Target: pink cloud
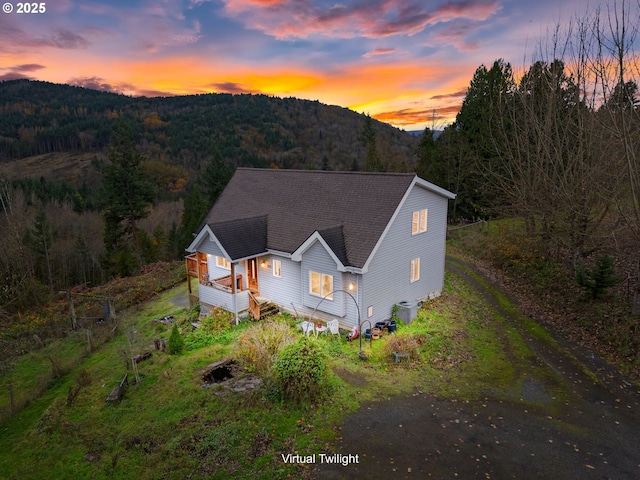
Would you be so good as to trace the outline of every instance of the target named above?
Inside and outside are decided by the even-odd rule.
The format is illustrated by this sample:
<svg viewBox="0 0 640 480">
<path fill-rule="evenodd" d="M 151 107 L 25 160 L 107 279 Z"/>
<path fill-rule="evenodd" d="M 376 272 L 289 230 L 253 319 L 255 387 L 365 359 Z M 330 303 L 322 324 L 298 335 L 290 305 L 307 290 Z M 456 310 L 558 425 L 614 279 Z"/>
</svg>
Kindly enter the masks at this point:
<svg viewBox="0 0 640 480">
<path fill-rule="evenodd" d="M 422 31 L 427 25 L 448 22 L 460 18 L 483 21 L 500 9 L 497 0 L 468 0 L 456 3 L 450 1 L 430 10 L 424 3 L 417 0 L 376 0 L 369 2 L 361 2 L 357 0 L 348 0 L 344 3 L 323 6 L 312 0 L 223 0 L 227 14 L 244 22 L 247 27 L 258 30 L 280 39 L 295 38 L 306 38 L 313 35 L 321 35 L 341 38 L 364 37 L 385 37 L 395 35 L 413 35 Z"/>
<path fill-rule="evenodd" d="M 364 58 L 370 58 L 381 55 L 388 55 L 396 52 L 396 48 L 377 48 L 373 50 L 368 52 L 363 55 Z"/>
<path fill-rule="evenodd" d="M 467 41 L 466 39 L 473 31 L 468 22 L 462 21 L 456 21 L 458 22 L 453 22 L 437 32 L 436 37 L 440 42 L 453 45 L 461 51 L 472 51 L 478 49 L 478 43 L 474 41 L 474 42 Z"/>
<path fill-rule="evenodd" d="M 23 64 L 19 65 L 15 65 L 10 67 L 0 68 L 0 70 L 8 70 L 8 72 L 0 75 L 0 81 L 14 80 L 21 79 L 31 79 L 33 78 L 26 73 L 34 72 L 38 70 L 46 68 L 42 65 L 38 64 Z"/>
</svg>

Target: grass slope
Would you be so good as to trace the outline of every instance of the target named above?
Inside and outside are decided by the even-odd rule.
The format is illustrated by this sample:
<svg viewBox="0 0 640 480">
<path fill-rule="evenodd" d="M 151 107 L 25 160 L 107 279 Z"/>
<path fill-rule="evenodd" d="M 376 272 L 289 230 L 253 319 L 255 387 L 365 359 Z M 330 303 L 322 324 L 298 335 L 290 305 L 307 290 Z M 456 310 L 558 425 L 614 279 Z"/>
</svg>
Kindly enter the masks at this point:
<svg viewBox="0 0 640 480">
<path fill-rule="evenodd" d="M 531 375 L 526 346 L 516 332 L 506 331 L 490 306 L 477 296 L 457 276 L 447 274 L 444 295 L 424 306 L 413 324 L 400 327 L 397 334 L 420 339 L 419 358 L 414 357 L 410 365 L 397 366 L 384 350 L 390 336 L 363 345 L 371 358 L 365 362 L 358 360 L 359 342 L 350 343 L 319 337 L 331 369 L 325 399 L 313 405 L 292 405 L 275 398 L 266 387 L 243 393 L 216 394 L 212 389 L 204 388 L 196 371 L 231 354 L 235 339 L 245 328 L 232 330 L 231 341 L 202 347 L 177 356 L 156 352 L 138 367 L 143 381 L 137 386 L 130 386 L 120 404 L 107 405 L 104 399 L 127 370 L 127 354 L 153 349 L 153 338 L 170 334 L 164 327 L 154 326 L 153 319 L 167 315 L 186 316 L 186 310 L 176 307 L 171 300 L 184 286 L 166 292 L 128 315 L 119 334 L 51 384 L 48 391 L 0 426 L 0 473 L 7 479 L 42 478 L 180 479 L 185 478 L 304 478 L 311 474 L 306 466 L 284 464 L 280 454 L 329 451 L 345 415 L 358 409 L 362 403 L 418 390 L 431 394 L 461 398 L 478 398 L 489 390 L 511 392 L 525 374 Z M 23 369 L 24 377 L 38 375 Z M 281 320 L 294 324 L 292 318 Z"/>
</svg>

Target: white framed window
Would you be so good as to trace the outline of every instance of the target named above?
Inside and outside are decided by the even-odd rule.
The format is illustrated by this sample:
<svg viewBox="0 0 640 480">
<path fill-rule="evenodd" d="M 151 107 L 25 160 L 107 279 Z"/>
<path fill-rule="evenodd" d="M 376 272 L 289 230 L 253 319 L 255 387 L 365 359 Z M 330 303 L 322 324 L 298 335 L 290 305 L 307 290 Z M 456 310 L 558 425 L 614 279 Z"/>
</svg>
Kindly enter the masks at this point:
<svg viewBox="0 0 640 480">
<path fill-rule="evenodd" d="M 309 271 L 309 293 L 313 295 L 318 296 L 325 298 L 329 300 L 333 300 L 333 277 L 332 275 L 317 273 L 319 272 Z"/>
<path fill-rule="evenodd" d="M 280 278 L 281 276 L 281 261 L 279 260 L 273 260 L 272 263 L 272 272 L 274 277 L 276 277 Z"/>
<path fill-rule="evenodd" d="M 410 279 L 411 283 L 418 281 L 420 278 L 420 258 L 416 258 L 416 259 L 411 260 L 411 274 Z"/>
<path fill-rule="evenodd" d="M 231 263 L 225 258 L 220 256 L 216 256 L 216 266 L 217 266 L 224 269 L 229 270 L 231 269 Z"/>
<path fill-rule="evenodd" d="M 427 229 L 427 213 L 428 213 L 427 209 L 423 209 L 418 211 L 414 211 L 412 217 L 412 235 L 414 235 L 425 232 Z"/>
</svg>

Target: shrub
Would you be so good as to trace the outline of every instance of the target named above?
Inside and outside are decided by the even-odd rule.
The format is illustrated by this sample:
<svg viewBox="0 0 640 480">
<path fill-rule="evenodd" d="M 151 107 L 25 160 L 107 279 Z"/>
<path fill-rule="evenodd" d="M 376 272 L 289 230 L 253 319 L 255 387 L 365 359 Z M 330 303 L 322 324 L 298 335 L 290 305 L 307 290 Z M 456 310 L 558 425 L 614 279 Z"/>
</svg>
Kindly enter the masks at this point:
<svg viewBox="0 0 640 480">
<path fill-rule="evenodd" d="M 267 376 L 279 351 L 284 347 L 292 343 L 295 338 L 295 334 L 287 323 L 273 320 L 268 320 L 261 323 L 255 324 L 240 337 L 234 351 L 234 355 L 241 364 L 248 370 L 256 372 L 259 376 Z"/>
<path fill-rule="evenodd" d="M 211 310 L 210 314 L 200 320 L 200 326 L 199 328 L 210 334 L 218 334 L 227 331 L 231 328 L 231 322 L 233 321 L 234 317 L 233 313 L 227 311 L 221 308 L 215 308 Z"/>
<path fill-rule="evenodd" d="M 418 339 L 415 335 L 409 332 L 400 332 L 389 337 L 383 347 L 384 352 L 388 357 L 396 353 L 410 353 L 414 358 L 417 356 L 420 343 Z"/>
<path fill-rule="evenodd" d="M 321 395 L 327 369 L 326 361 L 318 343 L 314 342 L 307 337 L 302 336 L 294 343 L 283 348 L 278 355 L 272 369 L 274 382 L 279 386 L 284 397 L 289 400 L 299 403 L 306 401 L 313 401 Z"/>
<path fill-rule="evenodd" d="M 177 354 L 181 353 L 184 348 L 184 341 L 182 337 L 179 332 L 178 328 L 176 324 L 174 324 L 168 341 L 168 350 L 170 354 Z"/>
<path fill-rule="evenodd" d="M 590 293 L 592 298 L 596 299 L 604 293 L 608 288 L 620 283 L 621 280 L 615 276 L 614 263 L 614 258 L 604 255 L 598 258 L 592 267 L 579 266 L 576 270 L 576 282 Z"/>
<path fill-rule="evenodd" d="M 187 334 L 184 340 L 186 350 L 190 351 L 194 350 L 210 345 L 214 344 L 216 340 L 216 336 L 207 332 L 200 328 Z"/>
</svg>

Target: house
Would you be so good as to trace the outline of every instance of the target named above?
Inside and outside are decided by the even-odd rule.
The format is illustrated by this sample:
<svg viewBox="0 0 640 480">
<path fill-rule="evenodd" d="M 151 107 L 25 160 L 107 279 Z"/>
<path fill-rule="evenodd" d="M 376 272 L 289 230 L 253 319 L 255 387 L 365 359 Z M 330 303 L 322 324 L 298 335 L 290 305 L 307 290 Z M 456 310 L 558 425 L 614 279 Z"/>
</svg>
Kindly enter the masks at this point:
<svg viewBox="0 0 640 480">
<path fill-rule="evenodd" d="M 454 194 L 412 174 L 312 171 L 238 168 L 206 218 L 201 228 L 188 248 L 187 266 L 190 290 L 192 278 L 197 278 L 199 299 L 203 307 L 220 306 L 236 314 L 261 318 L 261 305 L 271 304 L 291 313 L 322 319 L 338 319 L 342 327 L 350 328 L 369 320 L 372 324 L 390 318 L 394 304 L 405 301 L 414 304 L 440 294 L 444 279 L 447 202 Z"/>
</svg>

